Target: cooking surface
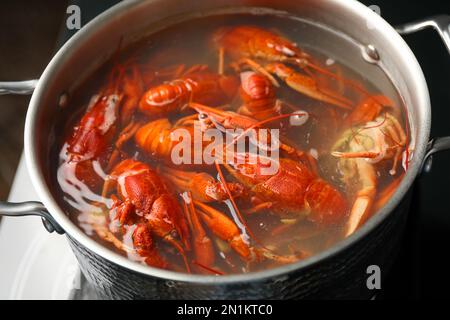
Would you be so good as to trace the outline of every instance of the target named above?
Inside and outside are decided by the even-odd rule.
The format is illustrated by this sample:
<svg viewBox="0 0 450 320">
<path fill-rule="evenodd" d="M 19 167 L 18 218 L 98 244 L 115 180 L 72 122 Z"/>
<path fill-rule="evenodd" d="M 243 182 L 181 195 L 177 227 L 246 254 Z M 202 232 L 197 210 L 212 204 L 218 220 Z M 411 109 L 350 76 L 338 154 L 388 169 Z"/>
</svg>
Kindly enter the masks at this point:
<svg viewBox="0 0 450 320">
<path fill-rule="evenodd" d="M 414 201 L 408 223 L 408 230 L 405 236 L 403 245 L 392 272 L 382 285 L 384 289 L 376 298 L 403 298 L 436 297 L 442 297 L 450 284 L 450 279 L 446 276 L 447 268 L 442 261 L 443 248 L 448 242 L 446 235 L 450 229 L 450 217 L 446 200 L 448 192 L 447 186 L 450 175 L 450 168 L 445 164 L 450 163 L 450 153 L 435 156 L 432 172 L 424 175 L 417 183 L 414 192 Z M 448 87 L 450 72 L 450 58 L 439 37 L 434 31 L 428 30 L 405 38 L 417 57 L 424 71 L 429 86 L 433 109 L 432 137 L 450 135 L 450 129 L 447 124 L 450 114 L 448 106 L 450 102 L 450 94 Z M 435 1 L 413 3 L 403 0 L 394 2 L 385 0 L 376 3 L 381 9 L 381 15 L 393 25 L 440 13 L 450 13 L 450 3 Z M 105 8 L 118 1 L 98 1 L 80 0 L 73 2 L 81 7 L 83 24 Z M 16 175 L 16 187 L 11 191 L 10 198 L 19 200 L 18 194 L 30 194 L 27 189 L 30 184 L 23 165 L 21 165 Z M 63 40 L 68 39 L 71 34 L 65 31 L 62 35 Z M 41 228 L 40 221 L 36 219 L 33 228 Z M 4 236 L 5 224 L 0 231 L 0 236 Z M 51 298 L 51 296 L 45 296 L 37 294 L 40 298 Z M 370 6 L 372 1 L 361 1 Z M 57 246 L 56 240 L 49 247 Z M 65 252 L 65 248 L 60 248 L 61 252 Z M 78 293 L 77 298 L 83 298 Z"/>
</svg>

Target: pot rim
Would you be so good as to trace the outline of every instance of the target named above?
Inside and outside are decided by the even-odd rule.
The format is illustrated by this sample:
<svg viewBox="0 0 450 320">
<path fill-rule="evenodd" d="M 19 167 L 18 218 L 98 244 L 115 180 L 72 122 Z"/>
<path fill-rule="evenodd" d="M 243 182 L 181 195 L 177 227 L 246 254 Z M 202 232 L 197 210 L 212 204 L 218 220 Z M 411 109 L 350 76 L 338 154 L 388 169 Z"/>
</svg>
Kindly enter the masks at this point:
<svg viewBox="0 0 450 320">
<path fill-rule="evenodd" d="M 141 1 L 124 1 L 103 12 L 75 34 L 56 54 L 46 68 L 31 98 L 25 124 L 25 154 L 27 166 L 32 182 L 45 206 L 55 219 L 69 236 L 85 247 L 107 260 L 132 271 L 145 275 L 173 281 L 179 281 L 207 285 L 230 284 L 242 282 L 253 282 L 275 277 L 281 277 L 291 272 L 312 267 L 348 248 L 363 238 L 378 226 L 389 216 L 404 197 L 420 171 L 425 154 L 431 126 L 431 112 L 429 95 L 426 82 L 420 66 L 411 50 L 400 35 L 382 18 L 364 5 L 356 1 L 340 0 L 327 0 L 353 14 L 362 16 L 373 24 L 377 25 L 379 29 L 389 41 L 395 41 L 398 50 L 402 52 L 403 57 L 414 72 L 417 89 L 416 93 L 419 103 L 424 109 L 424 120 L 417 135 L 414 153 L 414 159 L 396 191 L 387 204 L 380 209 L 366 223 L 350 236 L 340 241 L 328 249 L 304 260 L 291 264 L 267 270 L 242 274 L 218 276 L 210 275 L 196 275 L 159 269 L 135 262 L 109 249 L 92 239 L 70 220 L 54 199 L 37 164 L 39 163 L 37 150 L 38 146 L 35 137 L 36 124 L 41 98 L 53 76 L 53 71 L 58 64 L 62 63 L 64 55 L 73 50 L 77 43 L 87 38 L 100 27 L 108 23 L 112 17 L 137 5 Z"/>
</svg>

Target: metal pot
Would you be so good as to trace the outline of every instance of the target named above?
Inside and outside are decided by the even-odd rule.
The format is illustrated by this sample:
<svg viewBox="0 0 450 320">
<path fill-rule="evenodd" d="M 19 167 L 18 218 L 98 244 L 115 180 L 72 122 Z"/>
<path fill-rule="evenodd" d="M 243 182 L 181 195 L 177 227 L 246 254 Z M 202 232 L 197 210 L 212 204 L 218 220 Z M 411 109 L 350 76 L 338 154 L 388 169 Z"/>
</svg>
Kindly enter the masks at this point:
<svg viewBox="0 0 450 320">
<path fill-rule="evenodd" d="M 124 1 L 100 15 L 70 39 L 51 61 L 36 86 L 28 110 L 25 132 L 25 152 L 28 169 L 42 203 L 0 203 L 0 215 L 18 216 L 25 215 L 40 215 L 47 230 L 66 234 L 86 278 L 107 298 L 333 298 L 369 298 L 374 294 L 366 286 L 367 266 L 378 265 L 385 274 L 395 255 L 408 210 L 411 186 L 426 162 L 435 152 L 450 148 L 450 137 L 429 141 L 431 112 L 428 90 L 422 71 L 411 50 L 395 30 L 379 16 L 358 2 L 346 0 L 277 0 L 199 0 L 193 1 L 171 0 L 150 0 L 146 1 Z M 355 233 L 328 250 L 297 263 L 261 272 L 220 277 L 182 274 L 148 267 L 131 261 L 99 244 L 82 232 L 66 215 L 51 192 L 50 149 L 55 140 L 53 125 L 59 110 L 74 89 L 94 70 L 112 55 L 122 37 L 125 46 L 165 25 L 212 12 L 251 12 L 255 14 L 287 14 L 299 17 L 315 32 L 305 34 L 305 40 L 321 46 L 327 52 L 331 52 L 341 61 L 346 61 L 377 83 L 393 84 L 407 106 L 414 150 L 413 157 L 406 175 L 392 198 L 379 212 Z M 438 30 L 450 52 L 449 16 L 441 16 L 403 26 L 397 30 L 407 34 L 431 25 Z M 35 82 L 0 83 L 0 93 L 28 93 L 34 88 Z"/>
</svg>

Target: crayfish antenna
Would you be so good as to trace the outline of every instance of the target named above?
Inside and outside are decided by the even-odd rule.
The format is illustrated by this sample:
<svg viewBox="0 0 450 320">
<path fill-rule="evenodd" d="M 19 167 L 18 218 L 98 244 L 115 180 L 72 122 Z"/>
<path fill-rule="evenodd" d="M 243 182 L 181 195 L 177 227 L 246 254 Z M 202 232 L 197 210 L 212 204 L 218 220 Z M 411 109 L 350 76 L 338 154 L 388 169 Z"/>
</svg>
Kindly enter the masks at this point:
<svg viewBox="0 0 450 320">
<path fill-rule="evenodd" d="M 297 60 L 299 59 L 294 59 L 294 64 L 298 65 L 300 68 L 304 70 L 308 68 L 330 77 L 338 81 L 340 81 L 346 85 L 350 87 L 357 92 L 362 94 L 364 96 L 370 96 L 370 94 L 367 90 L 366 91 L 362 85 L 354 81 L 347 79 L 336 74 L 331 71 L 327 70 L 323 67 L 321 67 L 316 64 L 309 62 L 308 61 L 305 65 L 305 60 L 303 59 Z"/>
<path fill-rule="evenodd" d="M 222 171 L 219 164 L 216 159 L 215 163 L 220 179 L 220 181 L 222 184 L 228 195 L 234 209 L 241 222 L 242 222 L 245 228 L 251 237 L 255 240 L 257 239 L 249 227 L 239 209 L 231 192 L 225 179 Z"/>
<path fill-rule="evenodd" d="M 192 263 L 197 266 L 213 274 L 218 275 L 225 275 L 225 273 L 221 271 L 217 270 L 219 269 L 212 268 L 203 264 L 199 262 L 194 260 Z"/>
<path fill-rule="evenodd" d="M 278 82 L 274 76 L 261 65 L 255 61 L 251 59 L 247 58 L 244 58 L 237 63 L 238 67 L 236 68 L 240 69 L 240 65 L 247 65 L 250 69 L 263 75 L 268 78 L 271 83 L 276 87 L 279 88 L 280 86 L 279 82 Z"/>
<path fill-rule="evenodd" d="M 224 57 L 225 51 L 223 47 L 220 47 L 219 50 L 219 56 L 218 73 L 219 75 L 223 75 L 224 73 Z"/>
<path fill-rule="evenodd" d="M 179 242 L 170 235 L 166 235 L 164 238 L 165 242 L 166 241 L 176 248 L 177 250 L 181 255 L 183 259 L 186 268 L 186 272 L 191 273 L 190 265 L 189 265 L 185 251 Z"/>
<path fill-rule="evenodd" d="M 363 158 L 372 159 L 376 158 L 380 156 L 380 152 L 360 151 L 362 152 L 343 152 L 335 151 L 331 153 L 331 155 L 337 158 Z"/>
</svg>

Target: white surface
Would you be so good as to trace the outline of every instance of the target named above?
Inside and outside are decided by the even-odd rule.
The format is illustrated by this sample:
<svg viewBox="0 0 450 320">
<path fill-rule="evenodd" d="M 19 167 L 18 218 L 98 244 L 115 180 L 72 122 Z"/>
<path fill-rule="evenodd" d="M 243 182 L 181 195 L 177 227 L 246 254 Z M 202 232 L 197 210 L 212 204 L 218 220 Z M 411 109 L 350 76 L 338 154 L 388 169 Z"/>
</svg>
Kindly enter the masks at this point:
<svg viewBox="0 0 450 320">
<path fill-rule="evenodd" d="M 80 273 L 74 256 L 64 236 L 55 233 L 49 234 L 45 229 L 39 217 L 8 218 L 4 216 L 0 223 L 0 299 L 66 299 L 70 298 L 72 290 L 77 288 Z M 9 201 L 16 202 L 35 200 L 39 200 L 33 187 L 26 168 L 23 156 L 18 167 L 14 181 L 9 197 Z"/>
</svg>

